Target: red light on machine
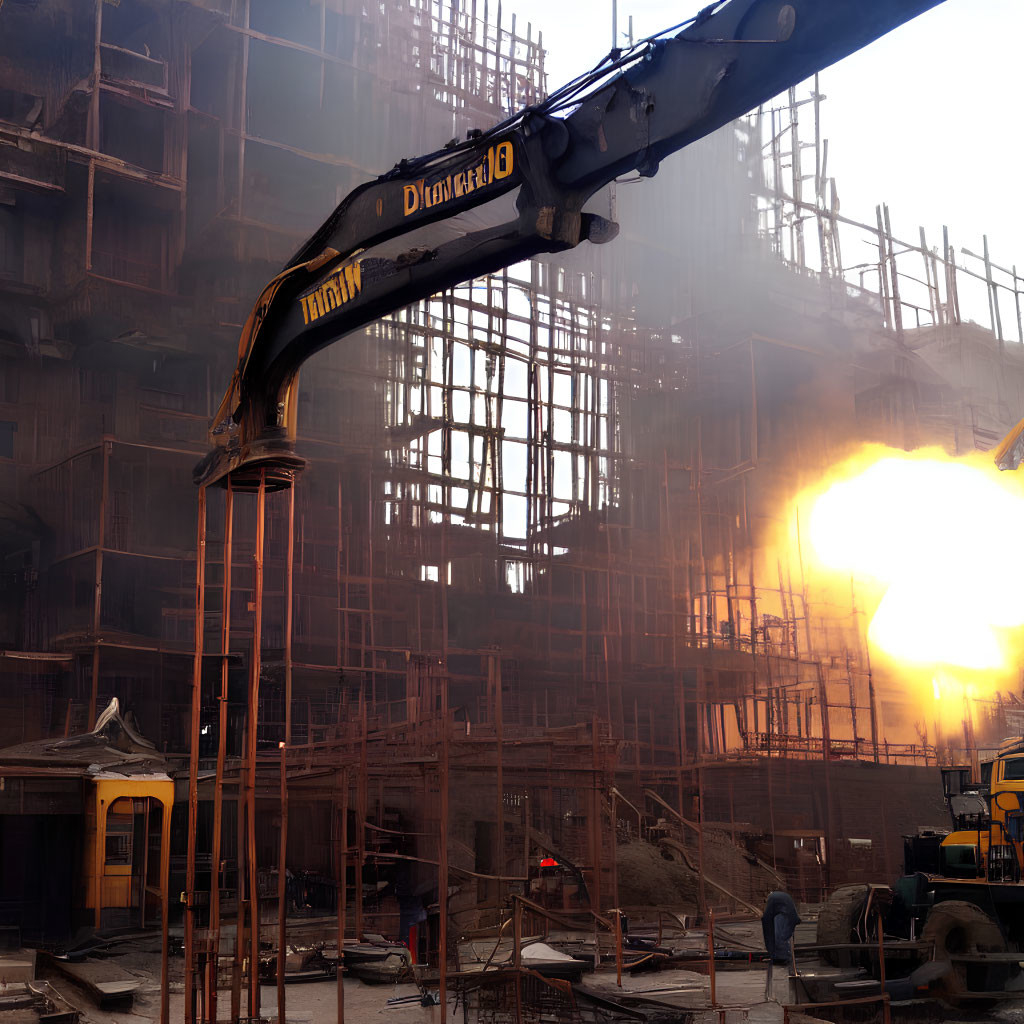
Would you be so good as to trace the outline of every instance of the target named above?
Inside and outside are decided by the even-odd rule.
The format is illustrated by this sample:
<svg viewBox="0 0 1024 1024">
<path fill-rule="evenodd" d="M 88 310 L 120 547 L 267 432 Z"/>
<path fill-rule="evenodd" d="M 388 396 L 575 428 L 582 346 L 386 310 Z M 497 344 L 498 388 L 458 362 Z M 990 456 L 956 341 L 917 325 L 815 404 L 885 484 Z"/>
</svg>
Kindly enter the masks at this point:
<svg viewBox="0 0 1024 1024">
<path fill-rule="evenodd" d="M 544 857 L 540 862 L 540 868 L 557 867 L 559 862 L 556 859 L 549 857 Z"/>
</svg>

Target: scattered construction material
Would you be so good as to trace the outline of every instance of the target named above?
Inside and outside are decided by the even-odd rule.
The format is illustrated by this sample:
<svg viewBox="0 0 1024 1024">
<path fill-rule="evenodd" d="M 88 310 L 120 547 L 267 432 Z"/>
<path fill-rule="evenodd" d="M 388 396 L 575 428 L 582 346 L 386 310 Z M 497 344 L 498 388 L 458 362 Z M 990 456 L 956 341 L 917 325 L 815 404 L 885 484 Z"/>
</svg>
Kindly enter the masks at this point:
<svg viewBox="0 0 1024 1024">
<path fill-rule="evenodd" d="M 83 989 L 100 1010 L 131 1010 L 135 995 L 142 986 L 141 979 L 108 960 L 99 961 L 93 960 L 72 961 L 58 956 L 45 955 L 43 959 L 48 966 L 53 968 Z"/>
<path fill-rule="evenodd" d="M 81 1016 L 80 1010 L 70 1003 L 46 981 L 31 980 L 0 985 L 0 1024 L 77 1024 Z"/>
</svg>

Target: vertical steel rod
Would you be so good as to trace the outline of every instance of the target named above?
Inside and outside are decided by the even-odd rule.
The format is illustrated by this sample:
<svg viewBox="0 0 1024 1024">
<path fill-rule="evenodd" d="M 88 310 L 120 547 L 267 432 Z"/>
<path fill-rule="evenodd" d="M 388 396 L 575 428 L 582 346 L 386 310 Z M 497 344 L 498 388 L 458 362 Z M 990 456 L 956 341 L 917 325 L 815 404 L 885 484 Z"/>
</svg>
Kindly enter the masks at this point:
<svg viewBox="0 0 1024 1024">
<path fill-rule="evenodd" d="M 349 778 L 347 770 L 343 770 L 341 774 L 340 813 L 339 829 L 336 908 L 337 912 L 337 1024 L 344 1024 L 344 996 L 343 973 L 345 925 L 346 917 L 347 883 L 347 857 L 348 835 L 347 827 Z M 336 806 L 336 813 L 340 809 Z"/>
<path fill-rule="evenodd" d="M 522 924 L 523 916 L 523 905 L 521 899 L 514 897 L 513 936 L 513 963 L 516 970 L 521 970 L 522 966 L 522 948 L 523 928 Z"/>
<path fill-rule="evenodd" d="M 264 569 L 263 565 L 266 511 L 266 469 L 261 469 L 257 498 L 254 558 L 254 608 L 252 650 L 250 665 L 248 732 L 248 752 L 247 833 L 250 916 L 249 1017 L 260 1017 L 260 981 L 259 977 L 260 917 L 256 849 L 255 806 L 257 743 L 260 680 Z"/>
<path fill-rule="evenodd" d="M 100 150 L 101 137 L 100 128 L 100 100 L 101 96 L 103 0 L 95 0 L 95 24 L 92 74 L 90 80 L 91 93 L 89 97 L 89 107 L 86 126 L 86 146 L 94 152 Z M 85 247 L 85 271 L 92 271 L 92 257 L 95 203 L 95 159 L 91 156 L 88 161 L 87 184 Z M 98 549 L 102 553 L 102 542 Z"/>
<path fill-rule="evenodd" d="M 611 853 L 612 881 L 612 902 L 615 907 L 619 908 L 619 893 L 617 863 L 617 791 L 613 786 L 610 797 Z M 638 840 L 641 826 L 638 820 Z"/>
<path fill-rule="evenodd" d="M 618 987 L 622 988 L 623 948 L 622 919 L 620 911 L 616 904 L 616 909 L 613 911 L 614 915 L 616 954 L 616 982 Z"/>
<path fill-rule="evenodd" d="M 890 222 L 888 205 L 883 203 L 885 233 L 887 242 L 888 256 L 891 269 L 891 287 L 895 328 L 899 344 L 904 345 L 904 332 L 898 274 L 894 245 Z"/>
<path fill-rule="evenodd" d="M 445 674 L 441 681 L 441 719 L 442 735 L 440 769 L 440 832 L 438 877 L 439 895 L 439 993 L 442 1022 L 447 1020 L 447 985 L 448 867 L 448 825 L 449 803 L 448 795 L 449 775 L 449 702 L 447 669 L 445 665 Z M 444 565 L 441 572 L 448 571 Z"/>
<path fill-rule="evenodd" d="M 499 879 L 496 883 L 498 905 L 502 906 L 500 878 L 505 874 L 504 803 L 503 760 L 503 687 L 500 652 L 490 656 L 494 686 L 494 718 L 496 738 L 496 827 L 494 873 Z"/>
<path fill-rule="evenodd" d="M 97 541 L 95 561 L 95 578 L 93 598 L 93 637 L 89 707 L 87 725 L 87 729 L 92 729 L 96 723 L 99 682 L 100 648 L 99 642 L 102 620 L 102 589 L 107 511 L 109 492 L 109 462 L 111 447 L 111 441 L 105 437 L 101 446 L 102 465 L 100 507 L 97 528 Z M 95 927 L 100 928 L 100 903 L 97 901 Z"/>
<path fill-rule="evenodd" d="M 285 588 L 284 662 L 285 680 L 285 732 L 284 741 L 290 748 L 292 741 L 292 643 L 293 621 L 293 580 L 294 556 L 295 480 L 289 488 Z"/>
<path fill-rule="evenodd" d="M 162 899 L 161 914 L 161 971 L 160 994 L 160 1024 L 169 1024 L 170 1019 L 169 1000 L 169 904 L 170 822 L 173 803 L 162 803 L 161 828 L 161 878 L 160 882 Z"/>
<path fill-rule="evenodd" d="M 716 969 L 714 953 L 714 909 L 709 907 L 708 914 L 708 930 L 707 939 L 709 962 L 710 998 L 712 1009 L 717 1005 L 716 980 Z"/>
<path fill-rule="evenodd" d="M 592 775 L 591 812 L 588 830 L 592 856 L 592 909 L 600 914 L 602 907 L 601 872 L 601 835 L 600 830 L 601 808 L 601 800 L 600 796 L 601 780 L 599 757 L 599 722 L 595 713 L 592 720 Z"/>
<path fill-rule="evenodd" d="M 220 908 L 224 766 L 226 754 L 228 697 L 228 655 L 230 644 L 231 596 L 233 533 L 233 491 L 230 475 L 226 482 L 225 498 L 222 597 L 220 687 L 218 702 L 218 742 L 215 773 L 212 846 L 211 857 L 210 918 L 211 941 L 210 946 L 209 1015 L 214 1024 L 217 1020 L 217 987 L 219 972 L 220 931 L 221 927 Z"/>
<path fill-rule="evenodd" d="M 359 772 L 356 782 L 356 851 L 357 859 L 355 885 L 355 928 L 357 941 L 363 941 L 363 895 L 362 886 L 365 861 L 365 841 L 367 810 L 367 737 L 368 725 L 365 693 L 361 690 L 359 707 L 360 717 L 360 759 Z"/>
<path fill-rule="evenodd" d="M 884 1024 L 889 1024 L 890 1018 L 890 1011 L 889 1000 L 885 990 L 886 981 L 885 968 L 884 929 L 882 914 L 880 908 L 877 912 L 878 945 L 879 959 L 879 978 L 883 1009 L 883 1018 Z"/>
<path fill-rule="evenodd" d="M 522 970 L 522 927 L 523 905 L 518 896 L 514 901 L 513 932 L 513 963 L 515 971 L 515 1024 L 520 1024 L 522 1017 L 522 992 L 521 988 Z M 442 1023 L 446 1020 L 446 1016 L 442 1016 Z"/>
<path fill-rule="evenodd" d="M 206 488 L 200 487 L 198 494 L 194 647 L 191 704 L 186 875 L 184 938 L 185 952 L 185 983 L 184 1018 L 187 1024 L 195 1022 L 195 909 L 196 839 L 198 804 L 198 772 L 205 606 L 206 502 Z"/>
<path fill-rule="evenodd" d="M 231 1008 L 231 1021 L 237 1021 L 241 1015 L 241 985 L 243 966 L 245 955 L 245 894 L 246 890 L 245 857 L 245 836 L 246 780 L 247 776 L 246 761 L 247 742 L 243 729 L 241 762 L 238 770 L 236 794 L 236 930 L 232 971 Z"/>
<path fill-rule="evenodd" d="M 295 480 L 288 490 L 288 516 L 286 546 L 284 654 L 285 682 L 285 737 L 281 747 L 281 827 L 278 886 L 278 954 L 277 977 L 278 1017 L 279 1024 L 285 1024 L 285 964 L 287 945 L 286 861 L 287 856 L 288 808 L 286 748 L 292 743 L 292 653 L 294 536 L 295 492 Z"/>
<path fill-rule="evenodd" d="M 1018 340 L 1024 345 L 1024 320 L 1022 320 L 1021 301 L 1021 293 L 1017 288 L 1019 280 L 1016 265 L 1012 265 L 1013 289 L 1016 316 L 1018 331 Z"/>
<path fill-rule="evenodd" d="M 287 752 L 287 745 L 283 741 L 279 743 L 280 757 L 280 839 L 278 871 L 278 926 L 277 991 L 278 1023 L 283 1024 L 286 1020 L 285 1009 L 285 965 L 287 950 L 287 935 L 286 868 L 288 828 Z"/>
</svg>

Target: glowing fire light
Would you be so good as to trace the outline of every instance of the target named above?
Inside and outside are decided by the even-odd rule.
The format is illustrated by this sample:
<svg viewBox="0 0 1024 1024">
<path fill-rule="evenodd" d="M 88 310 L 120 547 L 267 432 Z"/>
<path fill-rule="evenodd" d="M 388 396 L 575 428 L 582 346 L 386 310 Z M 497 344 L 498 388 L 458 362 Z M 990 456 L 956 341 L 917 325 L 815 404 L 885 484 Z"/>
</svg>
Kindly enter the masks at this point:
<svg viewBox="0 0 1024 1024">
<path fill-rule="evenodd" d="M 1024 476 L 998 471 L 985 455 L 953 459 L 935 448 L 909 453 L 873 446 L 839 467 L 822 486 L 804 494 L 797 503 L 801 520 L 807 524 L 813 564 L 881 594 L 867 633 L 872 647 L 905 664 L 966 669 L 981 673 L 1006 672 L 1017 664 L 1014 629 L 1024 624 L 1024 548 L 1019 539 L 1024 522 Z M 932 676 L 935 699 L 946 693 L 945 678 Z"/>
</svg>

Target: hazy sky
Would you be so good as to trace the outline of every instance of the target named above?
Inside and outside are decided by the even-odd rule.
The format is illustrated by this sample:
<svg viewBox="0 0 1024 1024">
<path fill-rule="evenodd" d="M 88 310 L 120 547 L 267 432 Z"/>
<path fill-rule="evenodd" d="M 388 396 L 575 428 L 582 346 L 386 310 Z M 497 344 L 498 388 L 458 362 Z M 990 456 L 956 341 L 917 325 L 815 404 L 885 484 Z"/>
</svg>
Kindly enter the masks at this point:
<svg viewBox="0 0 1024 1024">
<path fill-rule="evenodd" d="M 954 245 L 981 252 L 981 234 L 988 233 L 993 261 L 1024 270 L 1024 0 L 946 0 L 937 7 L 821 74 L 823 134 L 829 138 L 829 173 L 836 177 L 843 214 L 873 222 L 876 203 L 889 203 L 895 233 L 916 243 L 920 224 L 926 228 L 930 245 L 941 241 L 941 225 L 948 224 Z M 551 88 L 594 64 L 610 48 L 612 0 L 504 0 L 505 25 L 510 11 L 517 12 L 519 31 L 527 20 L 543 32 Z M 702 0 L 619 0 L 618 25 L 624 34 L 632 13 L 637 38 L 683 20 L 703 5 Z"/>
</svg>

